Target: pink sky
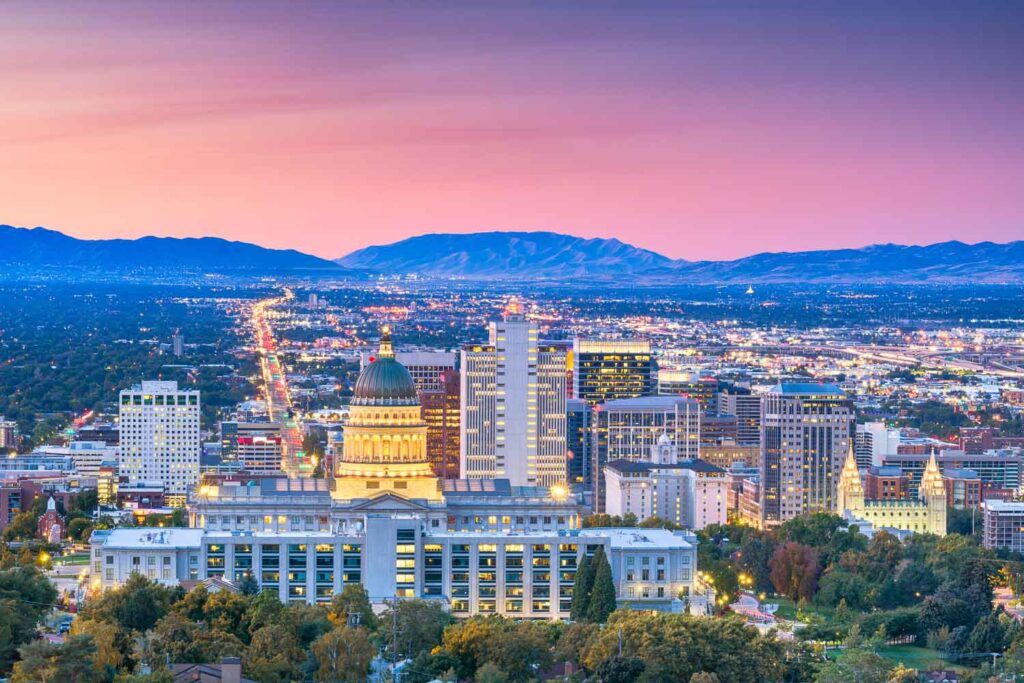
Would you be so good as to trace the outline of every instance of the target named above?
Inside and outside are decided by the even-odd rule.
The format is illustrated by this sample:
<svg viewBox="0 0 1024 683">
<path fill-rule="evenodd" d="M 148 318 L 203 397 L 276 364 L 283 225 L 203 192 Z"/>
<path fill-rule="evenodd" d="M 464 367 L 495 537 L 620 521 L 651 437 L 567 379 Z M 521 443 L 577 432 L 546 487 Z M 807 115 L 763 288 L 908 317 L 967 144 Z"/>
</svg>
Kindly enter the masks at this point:
<svg viewBox="0 0 1024 683">
<path fill-rule="evenodd" d="M 845 3 L 802 3 L 764 11 L 757 3 L 649 3 L 344 4 L 340 3 L 97 3 L 6 3 L 0 30 L 0 223 L 54 228 L 79 237 L 215 235 L 335 257 L 364 246 L 432 231 L 552 230 L 586 236 L 614 237 L 682 259 L 729 258 L 760 252 L 875 244 L 1024 239 L 1024 95 L 1020 86 L 1024 24 L 1014 3 L 950 4 L 939 2 L 865 5 L 858 15 Z"/>
</svg>

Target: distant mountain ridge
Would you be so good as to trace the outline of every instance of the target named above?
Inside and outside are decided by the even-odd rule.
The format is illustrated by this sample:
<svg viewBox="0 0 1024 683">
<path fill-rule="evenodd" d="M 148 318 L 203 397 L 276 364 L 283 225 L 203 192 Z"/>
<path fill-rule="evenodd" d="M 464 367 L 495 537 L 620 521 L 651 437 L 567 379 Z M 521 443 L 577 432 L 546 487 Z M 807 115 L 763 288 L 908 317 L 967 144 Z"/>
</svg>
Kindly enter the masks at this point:
<svg viewBox="0 0 1024 683">
<path fill-rule="evenodd" d="M 729 261 L 681 261 L 613 239 L 590 239 L 549 232 L 493 232 L 462 234 L 447 233 L 420 235 L 388 245 L 365 247 L 335 261 L 343 267 L 381 273 L 483 279 L 510 277 L 525 279 L 559 279 L 571 277 L 616 278 L 628 276 L 638 283 L 685 283 L 689 284 L 818 282 L 823 283 L 1024 283 L 1024 240 L 1001 244 L 986 242 L 974 244 L 952 241 L 923 246 L 883 244 L 854 249 L 764 253 Z"/>
<path fill-rule="evenodd" d="M 292 250 L 271 249 L 248 243 L 212 237 L 190 238 L 156 237 L 149 236 L 136 239 L 117 239 L 83 240 L 41 227 L 28 229 L 0 224 L 0 265 L 7 267 L 39 268 L 50 267 L 75 267 L 89 269 L 99 268 L 119 271 L 139 269 L 186 269 L 210 272 L 319 270 L 340 271 L 339 267 L 331 261 Z"/>
<path fill-rule="evenodd" d="M 588 239 L 551 232 L 482 232 L 463 234 L 429 234 L 417 236 L 388 245 L 366 247 L 336 260 L 339 265 L 346 268 L 392 273 L 412 273 L 428 276 L 454 276 L 480 278 L 519 275 L 536 278 L 594 275 L 621 275 L 674 266 L 673 260 L 655 252 L 630 245 L 615 239 Z"/>
</svg>

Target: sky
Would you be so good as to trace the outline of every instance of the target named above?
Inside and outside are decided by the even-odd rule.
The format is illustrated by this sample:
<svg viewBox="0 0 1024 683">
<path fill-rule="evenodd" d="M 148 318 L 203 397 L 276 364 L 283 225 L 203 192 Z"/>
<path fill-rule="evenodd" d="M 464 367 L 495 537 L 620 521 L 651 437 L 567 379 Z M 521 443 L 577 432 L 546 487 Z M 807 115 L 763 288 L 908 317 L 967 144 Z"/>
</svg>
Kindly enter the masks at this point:
<svg viewBox="0 0 1024 683">
<path fill-rule="evenodd" d="M 0 224 L 49 227 L 83 238 L 214 235 L 330 257 L 428 232 L 551 230 L 589 237 L 614 237 L 680 259 L 727 259 L 762 252 L 863 246 L 867 244 L 1024 239 L 1024 2 L 921 0 L 677 1 L 341 2 L 45 2 L 10 0 L 0 12 Z"/>
</svg>

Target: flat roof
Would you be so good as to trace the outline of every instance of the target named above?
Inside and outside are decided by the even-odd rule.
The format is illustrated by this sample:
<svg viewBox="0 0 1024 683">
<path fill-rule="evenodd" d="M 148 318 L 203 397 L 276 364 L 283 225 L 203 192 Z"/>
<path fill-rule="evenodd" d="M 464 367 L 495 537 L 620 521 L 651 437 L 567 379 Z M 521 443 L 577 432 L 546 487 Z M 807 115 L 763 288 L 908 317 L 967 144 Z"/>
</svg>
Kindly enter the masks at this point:
<svg viewBox="0 0 1024 683">
<path fill-rule="evenodd" d="M 170 549 L 200 549 L 205 530 L 186 528 L 121 528 L 111 530 L 104 538 L 97 539 L 102 541 L 102 547 L 106 549 L 121 550 L 151 550 L 163 548 Z"/>
<path fill-rule="evenodd" d="M 845 392 L 836 384 L 828 383 L 804 382 L 784 382 L 777 385 L 771 389 L 771 393 L 779 393 L 787 395 L 815 395 L 838 396 L 844 396 Z"/>
</svg>

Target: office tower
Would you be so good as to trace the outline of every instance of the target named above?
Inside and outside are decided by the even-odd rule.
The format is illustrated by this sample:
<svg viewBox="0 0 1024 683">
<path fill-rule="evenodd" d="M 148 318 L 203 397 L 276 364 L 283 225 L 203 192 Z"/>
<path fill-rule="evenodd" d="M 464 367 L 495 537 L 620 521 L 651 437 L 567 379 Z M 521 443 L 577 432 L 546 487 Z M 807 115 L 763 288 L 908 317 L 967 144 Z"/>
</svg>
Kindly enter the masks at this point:
<svg viewBox="0 0 1024 683">
<path fill-rule="evenodd" d="M 710 377 L 701 377 L 695 374 L 664 369 L 660 369 L 657 374 L 657 394 L 665 396 L 683 396 L 692 398 L 698 401 L 702 412 L 712 413 L 718 411 L 717 400 L 719 385 L 718 379 Z"/>
<path fill-rule="evenodd" d="M 17 429 L 17 423 L 12 420 L 8 420 L 4 417 L 0 415 L 0 448 L 6 451 L 15 450 L 17 445 L 16 441 Z"/>
<path fill-rule="evenodd" d="M 184 353 L 184 337 L 177 329 L 172 338 L 172 352 L 175 357 L 182 357 Z"/>
<path fill-rule="evenodd" d="M 761 405 L 761 396 L 751 393 L 749 389 L 734 387 L 728 387 L 718 394 L 718 409 L 720 413 L 733 415 L 737 416 L 737 445 L 760 445 Z"/>
<path fill-rule="evenodd" d="M 729 414 L 709 413 L 702 413 L 701 420 L 701 445 L 713 445 L 723 443 L 736 443 L 738 436 L 738 421 L 737 416 Z"/>
<path fill-rule="evenodd" d="M 395 360 L 404 366 L 412 377 L 418 391 L 437 391 L 442 389 L 442 375 L 447 372 L 455 370 L 456 360 L 456 353 L 448 351 L 395 351 Z M 365 369 L 374 357 L 372 353 L 366 352 L 361 354 L 361 369 Z"/>
<path fill-rule="evenodd" d="M 420 390 L 421 411 L 422 419 L 427 425 L 426 450 L 428 459 L 435 475 L 442 479 L 457 479 L 460 475 L 459 421 L 460 417 L 460 374 L 452 368 L 441 372 L 439 389 Z"/>
<path fill-rule="evenodd" d="M 592 408 L 586 401 L 579 399 L 568 399 L 567 404 L 567 461 L 568 483 L 573 484 L 582 484 L 586 488 L 592 488 L 591 482 L 590 453 L 590 440 Z"/>
<path fill-rule="evenodd" d="M 320 303 L 319 298 L 317 293 L 309 293 L 307 300 L 307 307 L 312 310 L 318 309 L 320 307 Z"/>
<path fill-rule="evenodd" d="M 802 383 L 781 383 L 765 395 L 762 404 L 762 524 L 769 528 L 806 512 L 834 512 L 836 504 L 836 485 L 849 449 L 854 415 L 852 403 L 838 386 L 830 384 Z"/>
<path fill-rule="evenodd" d="M 281 472 L 282 450 L 282 423 L 258 422 L 238 422 L 226 421 L 221 423 L 221 456 L 224 461 L 238 461 L 245 471 L 256 474 L 273 474 Z"/>
<path fill-rule="evenodd" d="M 200 427 L 200 393 L 196 390 L 180 390 L 176 381 L 145 381 L 130 389 L 121 391 L 119 405 L 120 445 L 119 472 L 132 484 L 162 482 L 169 503 L 183 506 L 188 489 L 198 483 L 201 448 Z"/>
<path fill-rule="evenodd" d="M 573 398 L 584 400 L 591 405 L 611 400 L 644 396 L 652 394 L 653 359 L 649 340 L 616 340 L 612 341 L 575 339 L 572 346 L 572 364 Z"/>
<path fill-rule="evenodd" d="M 539 342 L 537 326 L 513 311 L 502 321 L 489 324 L 489 344 L 465 346 L 461 353 L 461 377 L 460 464 L 463 478 L 508 478 L 513 486 L 522 485 L 550 486 L 564 482 L 566 477 L 566 426 L 567 356 L 564 346 Z"/>
<path fill-rule="evenodd" d="M 595 512 L 604 512 L 604 466 L 614 460 L 646 461 L 650 456 L 651 448 L 657 444 L 660 437 L 666 433 L 675 446 L 678 460 L 696 459 L 699 454 L 700 430 L 700 405 L 695 399 L 673 396 L 653 396 L 617 400 L 594 406 L 591 433 L 591 477 L 594 493 Z"/>
<path fill-rule="evenodd" d="M 871 422 L 856 425 L 854 439 L 855 456 L 858 468 L 863 469 L 881 466 L 886 455 L 897 455 L 900 441 L 900 431 L 896 429 L 890 429 L 882 422 Z"/>
</svg>

